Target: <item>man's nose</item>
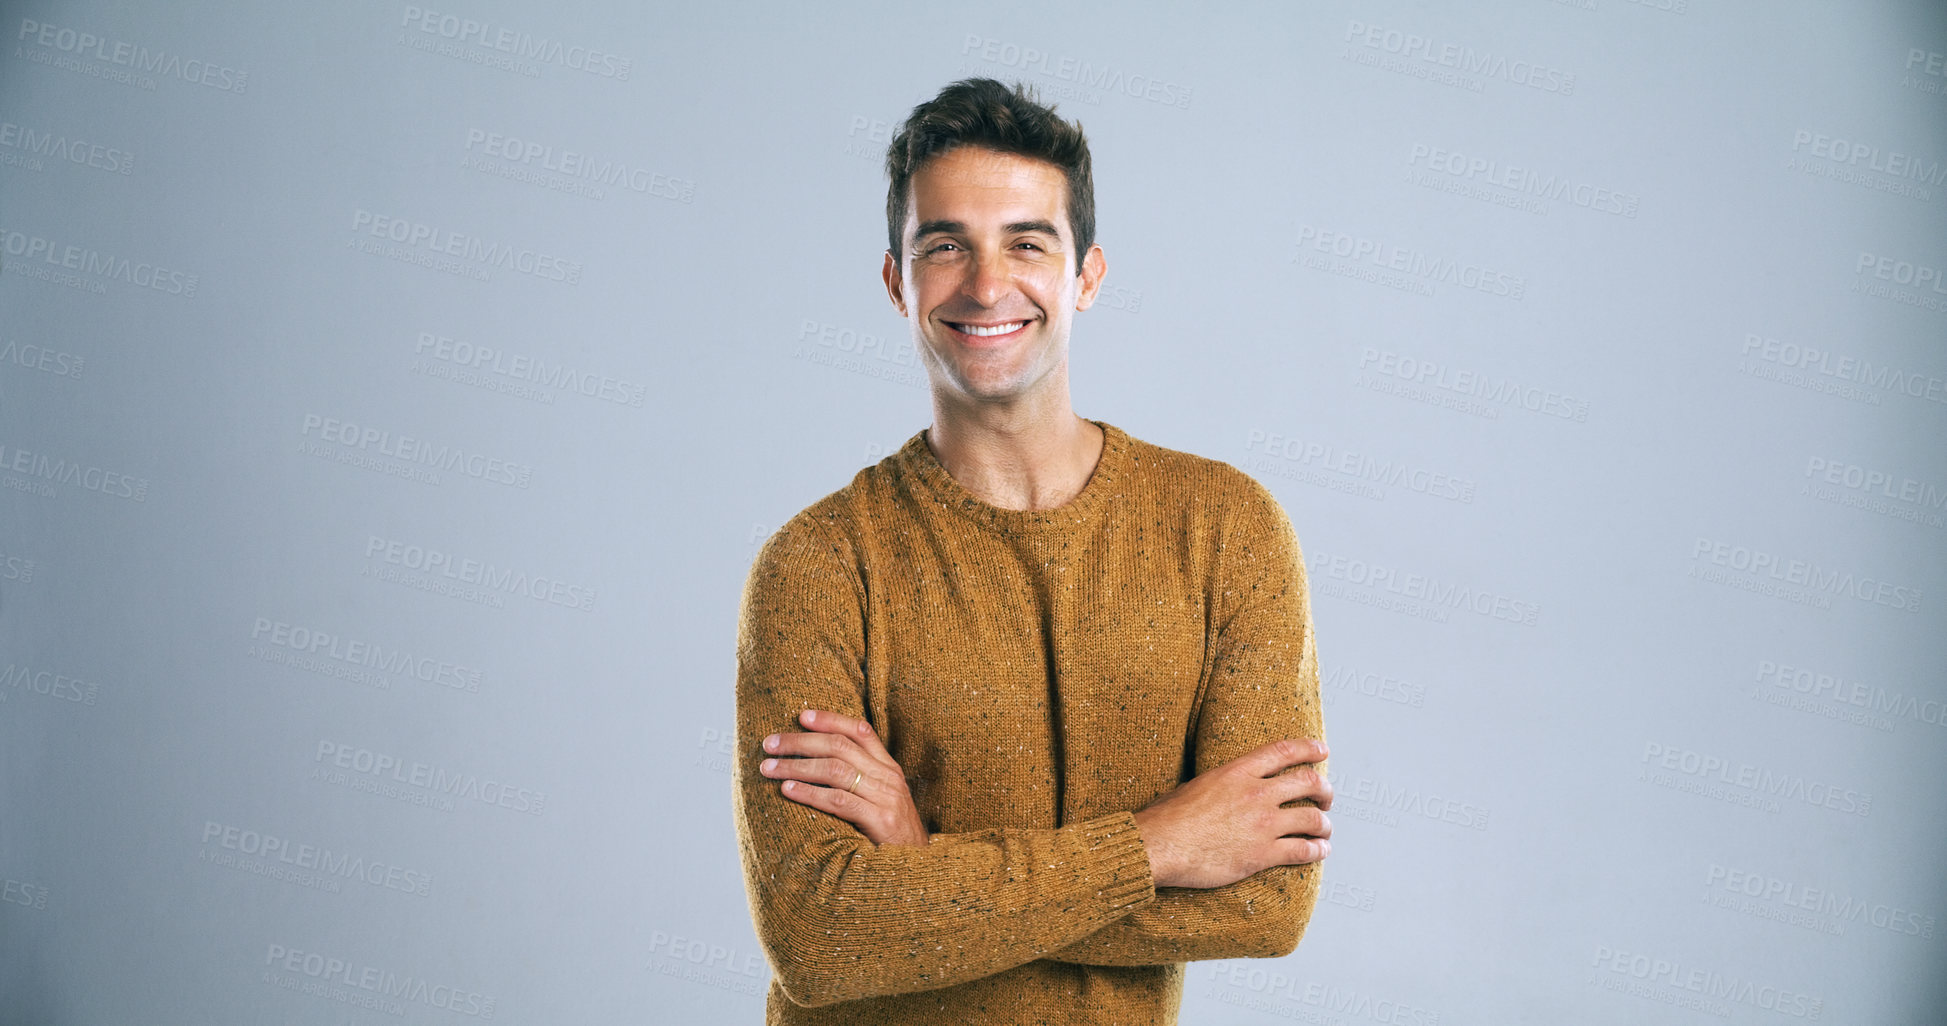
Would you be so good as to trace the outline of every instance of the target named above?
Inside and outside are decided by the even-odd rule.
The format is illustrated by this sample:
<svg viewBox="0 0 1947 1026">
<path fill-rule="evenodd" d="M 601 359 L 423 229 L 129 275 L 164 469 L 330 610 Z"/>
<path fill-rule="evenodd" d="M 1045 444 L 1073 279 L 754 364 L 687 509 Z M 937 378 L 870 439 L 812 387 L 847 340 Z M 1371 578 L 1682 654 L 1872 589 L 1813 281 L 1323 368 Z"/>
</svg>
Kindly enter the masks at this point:
<svg viewBox="0 0 1947 1026">
<path fill-rule="evenodd" d="M 997 254 L 989 256 L 975 256 L 964 289 L 967 295 L 984 306 L 993 306 L 1011 287 L 1009 270 L 1002 256 Z"/>
</svg>

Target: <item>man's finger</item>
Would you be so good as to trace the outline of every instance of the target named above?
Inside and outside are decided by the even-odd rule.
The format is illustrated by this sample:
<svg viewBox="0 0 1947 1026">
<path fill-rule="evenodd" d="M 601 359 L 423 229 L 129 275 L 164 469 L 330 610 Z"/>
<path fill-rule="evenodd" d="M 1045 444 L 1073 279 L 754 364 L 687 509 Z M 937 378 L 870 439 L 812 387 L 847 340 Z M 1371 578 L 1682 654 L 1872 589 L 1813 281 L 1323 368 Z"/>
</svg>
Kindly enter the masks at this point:
<svg viewBox="0 0 1947 1026">
<path fill-rule="evenodd" d="M 780 784 L 781 793 L 790 799 L 834 816 L 865 832 L 877 808 L 875 804 L 856 794 L 848 792 L 841 786 L 823 786 L 798 780 L 787 780 Z"/>
<path fill-rule="evenodd" d="M 861 791 L 865 787 L 863 770 L 840 758 L 777 758 L 765 760 L 759 767 L 760 773 L 775 780 L 791 779 L 851 791 L 851 786 L 857 779 Z"/>
<path fill-rule="evenodd" d="M 1290 865 L 1311 863 L 1321 861 L 1331 853 L 1331 841 L 1327 839 L 1285 837 L 1278 840 L 1273 847 L 1278 864 Z"/>
<path fill-rule="evenodd" d="M 1329 781 L 1311 765 L 1305 765 L 1293 771 L 1272 778 L 1276 785 L 1274 791 L 1280 798 L 1280 804 L 1299 799 L 1311 799 L 1319 809 L 1330 809 L 1333 790 Z"/>
<path fill-rule="evenodd" d="M 893 761 L 867 720 L 841 713 L 825 710 L 809 709 L 800 714 L 800 722 L 809 729 L 844 736 L 853 740 L 875 757 Z"/>
<path fill-rule="evenodd" d="M 841 733 L 801 732 L 786 732 L 775 735 L 778 743 L 764 746 L 766 753 L 775 756 L 785 755 L 842 757 L 851 752 L 861 758 L 870 758 L 870 754 L 850 738 Z"/>
<path fill-rule="evenodd" d="M 1327 815 L 1318 809 L 1306 807 L 1282 810 L 1280 820 L 1282 835 L 1288 837 L 1293 836 L 1326 839 L 1330 838 L 1332 833 L 1331 822 Z"/>
<path fill-rule="evenodd" d="M 1268 777 L 1290 766 L 1319 762 L 1327 758 L 1329 751 L 1322 739 L 1288 738 L 1270 742 L 1239 757 L 1235 762 L 1256 776 Z"/>
</svg>

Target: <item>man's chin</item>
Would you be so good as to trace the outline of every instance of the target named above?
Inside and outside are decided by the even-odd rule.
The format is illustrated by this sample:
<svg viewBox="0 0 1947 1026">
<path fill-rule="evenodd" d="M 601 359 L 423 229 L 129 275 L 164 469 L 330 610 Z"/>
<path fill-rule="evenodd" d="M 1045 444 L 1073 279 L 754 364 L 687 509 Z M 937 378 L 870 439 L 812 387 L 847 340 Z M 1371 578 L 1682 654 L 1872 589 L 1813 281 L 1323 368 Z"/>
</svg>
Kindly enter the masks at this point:
<svg viewBox="0 0 1947 1026">
<path fill-rule="evenodd" d="M 1028 375 L 1020 373 L 1002 375 L 968 374 L 963 367 L 960 373 L 953 374 L 953 384 L 956 391 L 971 401 L 987 403 L 1004 402 L 1018 398 L 1028 392 L 1033 382 Z"/>
</svg>

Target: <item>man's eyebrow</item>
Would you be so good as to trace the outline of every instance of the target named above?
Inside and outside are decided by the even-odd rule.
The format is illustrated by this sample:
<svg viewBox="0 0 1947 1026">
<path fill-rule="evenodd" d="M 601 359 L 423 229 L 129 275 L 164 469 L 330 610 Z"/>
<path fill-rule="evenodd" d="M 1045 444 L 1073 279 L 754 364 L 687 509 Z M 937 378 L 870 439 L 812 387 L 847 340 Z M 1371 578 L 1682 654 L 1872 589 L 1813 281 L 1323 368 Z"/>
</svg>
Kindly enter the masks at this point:
<svg viewBox="0 0 1947 1026">
<path fill-rule="evenodd" d="M 1053 223 L 1044 219 L 1023 220 L 1003 225 L 1003 234 L 1036 233 L 1043 233 L 1059 241 L 1060 233 Z M 956 234 L 965 234 L 967 230 L 965 223 L 951 220 L 933 220 L 919 224 L 914 238 L 918 240 L 937 233 Z"/>
</svg>

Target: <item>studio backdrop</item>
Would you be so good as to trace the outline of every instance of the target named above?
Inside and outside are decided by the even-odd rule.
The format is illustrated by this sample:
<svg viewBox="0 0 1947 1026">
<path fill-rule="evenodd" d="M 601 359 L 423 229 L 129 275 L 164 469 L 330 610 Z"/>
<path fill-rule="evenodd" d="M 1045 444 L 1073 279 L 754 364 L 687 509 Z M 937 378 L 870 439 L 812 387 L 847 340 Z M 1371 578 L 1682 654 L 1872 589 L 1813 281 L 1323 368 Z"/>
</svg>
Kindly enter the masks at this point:
<svg viewBox="0 0 1947 1026">
<path fill-rule="evenodd" d="M 1150 442 L 1233 463 L 1270 487 L 1295 523 L 1310 581 L 1336 800 L 1321 901 L 1290 957 L 1191 963 L 1182 1021 L 1410 1026 L 1528 1023 L 1933 1024 L 1947 1014 L 1947 116 L 1947 14 L 1928 0 L 1542 0 L 1046 6 L 401 2 L 140 4 L 25 0 L 0 26 L 0 1023 L 757 1023 L 771 972 L 751 926 L 730 811 L 735 619 L 746 569 L 771 531 L 931 422 L 927 373 L 882 284 L 886 143 L 911 108 L 962 76 L 1026 82 L 1089 135 L 1108 278 L 1071 338 L 1074 408 Z"/>
</svg>

